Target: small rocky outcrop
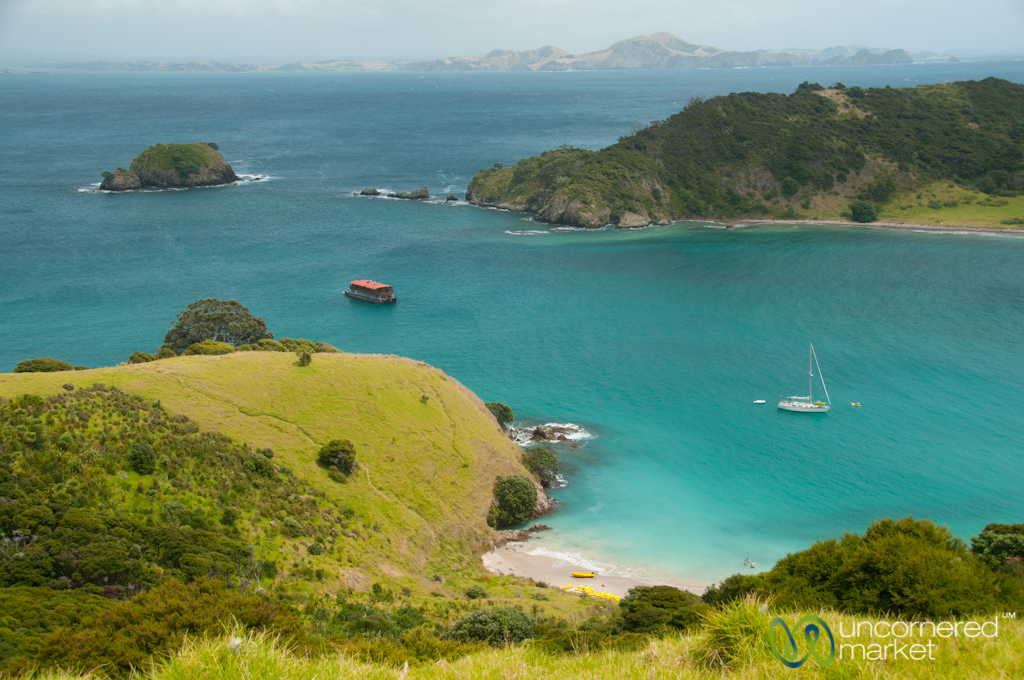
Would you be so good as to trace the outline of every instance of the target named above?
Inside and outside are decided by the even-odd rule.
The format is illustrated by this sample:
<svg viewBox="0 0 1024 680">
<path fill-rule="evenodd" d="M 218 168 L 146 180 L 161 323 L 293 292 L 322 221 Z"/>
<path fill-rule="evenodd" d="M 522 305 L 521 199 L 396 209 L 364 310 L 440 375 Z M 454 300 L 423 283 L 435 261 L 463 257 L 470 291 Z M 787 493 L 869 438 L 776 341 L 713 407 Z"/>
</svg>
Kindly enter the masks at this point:
<svg viewBox="0 0 1024 680">
<path fill-rule="evenodd" d="M 575 426 L 567 426 L 547 424 L 536 426 L 530 434 L 532 441 L 571 441 L 568 435 L 572 435 L 579 432 L 579 428 Z"/>
<path fill-rule="evenodd" d="M 499 532 L 499 537 L 494 543 L 495 547 L 501 547 L 508 543 L 517 542 L 523 542 L 528 541 L 532 534 L 552 529 L 549 526 L 538 523 L 527 529 L 519 530 L 511 530 Z"/>
<path fill-rule="evenodd" d="M 458 200 L 455 196 L 454 194 L 450 193 L 449 192 L 445 199 L 446 202 L 454 202 Z"/>
<path fill-rule="evenodd" d="M 359 195 L 364 196 L 379 196 L 380 194 L 379 190 L 375 188 L 371 187 L 367 187 L 362 189 L 359 193 Z"/>
<path fill-rule="evenodd" d="M 392 197 L 403 199 L 416 200 L 420 200 L 429 198 L 429 193 L 426 187 L 421 188 L 410 192 L 396 192 Z"/>
<path fill-rule="evenodd" d="M 123 191 L 137 189 L 169 189 L 224 185 L 237 181 L 238 177 L 220 153 L 217 144 L 197 142 L 189 144 L 157 144 L 146 149 L 135 158 L 127 171 L 121 168 L 112 173 L 105 173 L 100 189 L 112 191 Z"/>
<path fill-rule="evenodd" d="M 111 191 L 123 191 L 141 189 L 141 181 L 137 175 L 123 168 L 119 168 L 113 172 L 103 172 L 104 178 L 100 186 L 100 190 Z"/>
</svg>

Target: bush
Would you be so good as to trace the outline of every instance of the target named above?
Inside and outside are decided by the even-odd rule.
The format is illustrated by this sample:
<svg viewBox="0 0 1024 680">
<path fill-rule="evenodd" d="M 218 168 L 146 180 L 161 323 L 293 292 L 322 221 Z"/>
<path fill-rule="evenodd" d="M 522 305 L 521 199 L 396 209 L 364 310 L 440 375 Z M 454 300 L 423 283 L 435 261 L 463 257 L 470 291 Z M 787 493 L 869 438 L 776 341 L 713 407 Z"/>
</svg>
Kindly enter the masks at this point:
<svg viewBox="0 0 1024 680">
<path fill-rule="evenodd" d="M 326 551 L 323 545 L 317 542 L 310 544 L 307 548 L 307 552 L 310 554 L 315 556 L 324 554 Z"/>
<path fill-rule="evenodd" d="M 222 525 L 229 527 L 234 527 L 240 517 L 240 513 L 235 508 L 229 507 L 225 507 L 222 512 L 220 521 Z"/>
<path fill-rule="evenodd" d="M 847 89 L 846 93 L 850 98 L 857 99 L 862 99 L 866 93 L 865 89 L 859 86 L 852 86 Z"/>
<path fill-rule="evenodd" d="M 799 191 L 800 185 L 793 177 L 786 177 L 781 184 L 781 192 L 785 197 L 789 198 L 796 194 Z"/>
<path fill-rule="evenodd" d="M 128 363 L 131 364 L 145 363 L 154 361 L 157 357 L 150 353 L 135 351 L 130 356 Z"/>
<path fill-rule="evenodd" d="M 488 523 L 493 527 L 497 528 L 526 521 L 533 517 L 537 499 L 537 490 L 532 481 L 524 477 L 516 475 L 507 477 L 497 477 L 493 490 L 494 495 L 497 505 L 493 506 L 488 517 Z"/>
<path fill-rule="evenodd" d="M 263 338 L 273 338 L 273 334 L 267 331 L 265 321 L 252 315 L 248 309 L 235 300 L 227 301 L 209 298 L 192 303 L 179 314 L 176 322 L 164 338 L 164 345 L 178 352 L 199 342 L 210 340 L 234 345 L 254 343 Z"/>
<path fill-rule="evenodd" d="M 341 353 L 341 350 L 328 343 L 322 342 L 314 342 L 315 352 L 320 353 Z"/>
<path fill-rule="evenodd" d="M 507 427 L 507 425 L 513 421 L 514 417 L 512 409 L 504 403 L 498 402 L 489 402 L 484 404 L 491 412 L 502 427 Z"/>
<path fill-rule="evenodd" d="M 971 538 L 971 552 L 984 562 L 997 569 L 1004 569 L 1012 562 L 1024 559 L 1024 524 L 1007 525 L 1003 524 L 988 524 L 979 535 Z"/>
<path fill-rule="evenodd" d="M 287 352 L 288 350 L 284 345 L 272 339 L 263 339 L 257 342 L 257 348 L 261 351 L 266 351 Z"/>
<path fill-rule="evenodd" d="M 228 344 L 211 340 L 206 340 L 194 344 L 188 347 L 183 354 L 188 355 L 221 355 L 235 352 L 233 345 Z"/>
<path fill-rule="evenodd" d="M 684 630 L 699 625 L 702 615 L 711 609 L 697 595 L 669 586 L 638 586 L 631 589 L 618 605 L 623 616 L 623 630 L 637 632 L 653 632 L 670 628 Z"/>
<path fill-rule="evenodd" d="M 298 353 L 298 365 L 301 367 L 306 367 L 311 364 L 312 358 L 310 352 L 306 351 L 302 351 Z"/>
<path fill-rule="evenodd" d="M 23 361 L 18 363 L 14 370 L 15 373 L 38 372 L 47 372 L 70 371 L 75 369 L 69 362 L 47 357 L 42 357 Z"/>
<path fill-rule="evenodd" d="M 851 214 L 853 221 L 864 223 L 875 222 L 878 218 L 877 213 L 873 205 L 865 201 L 861 201 L 851 205 Z"/>
<path fill-rule="evenodd" d="M 475 611 L 460 619 L 453 627 L 450 633 L 451 638 L 465 642 L 486 642 L 495 647 L 505 647 L 521 642 L 534 636 L 536 628 L 536 621 L 517 609 L 500 607 L 491 608 Z"/>
<path fill-rule="evenodd" d="M 263 477 L 269 478 L 273 477 L 276 471 L 273 464 L 269 459 L 262 455 L 255 453 L 245 458 L 243 462 L 244 469 L 252 474 L 256 474 Z"/>
<path fill-rule="evenodd" d="M 329 468 L 337 469 L 347 475 L 352 474 L 356 466 L 356 453 L 354 449 L 354 445 L 348 440 L 332 440 L 322 446 L 317 455 L 318 462 Z"/>
<path fill-rule="evenodd" d="M 522 458 L 524 466 L 539 476 L 543 487 L 546 488 L 552 488 L 557 482 L 557 476 L 559 469 L 557 458 L 551 450 L 544 447 L 534 447 L 524 451 Z"/>
<path fill-rule="evenodd" d="M 296 651 L 310 649 L 302 620 L 285 605 L 273 603 L 263 597 L 251 596 L 229 590 L 221 582 L 203 579 L 188 585 L 172 579 L 128 601 L 117 604 L 100 613 L 90 625 L 74 632 L 59 630 L 45 640 L 37 658 L 46 666 L 82 669 L 103 669 L 103 674 L 118 678 L 128 678 L 134 669 L 148 668 L 154 658 L 171 654 L 182 645 L 186 637 L 193 638 L 223 633 L 225 626 L 239 626 L 245 630 L 265 631 L 280 635 Z"/>
<path fill-rule="evenodd" d="M 177 356 L 177 353 L 172 349 L 168 347 L 164 346 L 157 352 L 156 357 L 159 361 L 159 359 L 171 358 Z"/>
<path fill-rule="evenodd" d="M 145 475 L 151 474 L 156 470 L 155 459 L 155 453 L 152 447 L 145 443 L 141 442 L 134 442 L 130 448 L 127 457 L 129 468 L 138 474 Z"/>
<path fill-rule="evenodd" d="M 471 600 L 476 599 L 487 599 L 489 596 L 488 592 L 480 585 L 473 585 L 467 589 L 464 593 L 467 598 Z"/>
</svg>

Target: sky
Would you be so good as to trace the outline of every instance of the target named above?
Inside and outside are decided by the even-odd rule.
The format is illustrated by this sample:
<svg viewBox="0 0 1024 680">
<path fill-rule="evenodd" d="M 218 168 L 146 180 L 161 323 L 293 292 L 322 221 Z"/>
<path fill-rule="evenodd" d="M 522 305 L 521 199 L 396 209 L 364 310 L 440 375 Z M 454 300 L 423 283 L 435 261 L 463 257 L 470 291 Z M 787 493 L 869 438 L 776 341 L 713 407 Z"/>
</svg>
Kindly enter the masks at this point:
<svg viewBox="0 0 1024 680">
<path fill-rule="evenodd" d="M 418 59 L 460 55 L 481 55 L 495 48 L 522 50 L 553 44 L 575 54 L 598 50 L 625 38 L 664 30 L 691 42 L 738 50 L 812 48 L 857 44 L 962 55 L 1024 53 L 1024 0 L 541 0 L 136 0 L 0 0 L 0 54 L 25 53 L 34 57 L 173 60 L 196 59 L 283 61 L 301 59 Z"/>
</svg>

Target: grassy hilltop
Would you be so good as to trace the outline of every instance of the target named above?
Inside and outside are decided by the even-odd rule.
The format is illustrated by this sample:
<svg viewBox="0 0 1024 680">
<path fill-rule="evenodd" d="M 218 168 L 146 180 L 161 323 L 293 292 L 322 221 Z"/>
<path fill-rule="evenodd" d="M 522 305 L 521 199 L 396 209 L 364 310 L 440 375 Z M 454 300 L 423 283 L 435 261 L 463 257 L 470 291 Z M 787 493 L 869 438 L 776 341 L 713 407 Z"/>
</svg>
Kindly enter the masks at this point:
<svg viewBox="0 0 1024 680">
<path fill-rule="evenodd" d="M 219 151 L 218 145 L 211 142 L 157 144 L 147 148 L 133 160 L 128 170 L 120 168 L 113 172 L 103 172 L 102 190 L 118 191 L 145 188 L 159 189 L 222 185 L 237 181 L 238 177 Z"/>
<path fill-rule="evenodd" d="M 372 581 L 383 579 L 398 585 L 425 587 L 434 573 L 447 575 L 464 570 L 476 573 L 476 555 L 494 533 L 485 525 L 496 475 L 529 474 L 520 462 L 521 450 L 502 433 L 488 410 L 472 393 L 442 372 L 423 363 L 397 357 L 319 353 L 311 365 L 299 368 L 291 352 L 241 352 L 222 356 L 186 356 L 154 362 L 75 372 L 0 374 L 0 397 L 11 398 L 21 394 L 51 395 L 64 393 L 63 384 L 84 388 L 99 382 L 154 401 L 171 413 L 183 415 L 203 429 L 224 434 L 235 442 L 273 449 L 275 461 L 324 494 L 320 507 L 350 508 L 365 525 L 355 522 L 354 538 L 336 536 L 342 561 L 330 555 L 302 555 L 305 564 L 326 570 L 328 583 L 365 590 Z M 337 483 L 316 462 L 316 451 L 330 439 L 349 439 L 356 447 L 359 468 L 347 483 Z M 290 555 L 292 543 L 265 539 L 273 555 Z M 269 517 L 250 528 L 253 536 L 267 536 Z M 312 537 L 294 543 L 305 549 Z"/>
<path fill-rule="evenodd" d="M 1024 86 L 993 78 L 901 89 L 846 87 L 838 83 L 828 89 L 806 82 L 792 95 L 741 93 L 690 102 L 683 111 L 622 138 L 616 144 L 596 152 L 566 147 L 524 159 L 509 167 L 496 166 L 477 173 L 470 182 L 467 198 L 474 204 L 535 212 L 537 221 L 588 227 L 610 224 L 631 227 L 680 219 L 846 219 L 958 224 L 982 227 L 1013 227 L 1024 222 Z M 850 206 L 860 203 L 866 212 L 853 213 Z"/>
</svg>

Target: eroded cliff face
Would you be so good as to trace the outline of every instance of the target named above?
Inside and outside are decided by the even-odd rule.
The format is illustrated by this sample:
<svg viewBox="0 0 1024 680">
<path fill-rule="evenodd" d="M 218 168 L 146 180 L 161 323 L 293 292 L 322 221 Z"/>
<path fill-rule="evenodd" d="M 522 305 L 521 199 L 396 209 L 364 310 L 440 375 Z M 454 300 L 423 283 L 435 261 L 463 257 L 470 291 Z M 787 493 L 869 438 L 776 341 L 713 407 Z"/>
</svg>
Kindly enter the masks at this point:
<svg viewBox="0 0 1024 680">
<path fill-rule="evenodd" d="M 128 171 L 120 168 L 113 173 L 106 174 L 100 189 L 118 191 L 137 189 L 166 189 L 224 185 L 237 181 L 238 177 L 213 143 L 193 143 L 189 144 L 159 144 L 150 147 L 138 155 L 132 162 Z"/>
</svg>

